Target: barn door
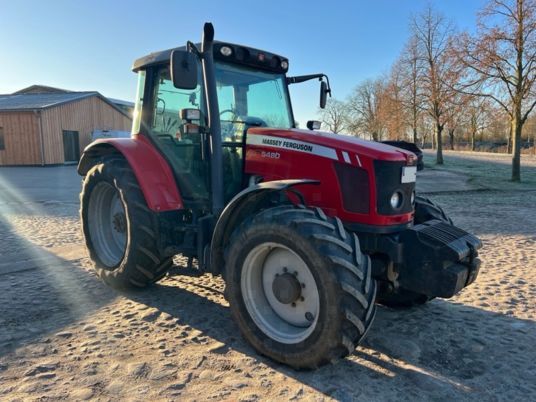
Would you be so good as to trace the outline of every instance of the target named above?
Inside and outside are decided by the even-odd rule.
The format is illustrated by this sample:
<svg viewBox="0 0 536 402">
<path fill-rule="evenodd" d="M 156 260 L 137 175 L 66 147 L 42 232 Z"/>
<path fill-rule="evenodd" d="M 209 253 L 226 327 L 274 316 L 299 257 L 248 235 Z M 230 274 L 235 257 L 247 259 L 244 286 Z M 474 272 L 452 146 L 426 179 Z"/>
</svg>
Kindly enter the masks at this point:
<svg viewBox="0 0 536 402">
<path fill-rule="evenodd" d="M 80 157 L 79 140 L 79 135 L 78 131 L 63 130 L 63 135 L 64 157 L 64 162 L 67 163 L 74 162 L 78 162 Z"/>
</svg>

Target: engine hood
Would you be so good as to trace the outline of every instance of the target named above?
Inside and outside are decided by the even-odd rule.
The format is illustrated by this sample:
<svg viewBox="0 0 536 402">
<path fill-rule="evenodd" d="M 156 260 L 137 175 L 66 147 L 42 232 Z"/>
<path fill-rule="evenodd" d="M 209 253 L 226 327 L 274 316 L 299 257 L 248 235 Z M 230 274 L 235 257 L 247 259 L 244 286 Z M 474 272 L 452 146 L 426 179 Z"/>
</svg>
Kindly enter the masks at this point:
<svg viewBox="0 0 536 402">
<path fill-rule="evenodd" d="M 351 152 L 373 159 L 392 161 L 407 161 L 409 157 L 414 156 L 411 152 L 385 144 L 372 141 L 363 140 L 353 136 L 336 134 L 327 132 L 296 129 L 280 129 L 260 127 L 253 127 L 248 130 L 248 135 L 258 135 L 278 137 L 285 139 L 289 139 L 336 149 L 340 151 L 346 151 Z"/>
</svg>

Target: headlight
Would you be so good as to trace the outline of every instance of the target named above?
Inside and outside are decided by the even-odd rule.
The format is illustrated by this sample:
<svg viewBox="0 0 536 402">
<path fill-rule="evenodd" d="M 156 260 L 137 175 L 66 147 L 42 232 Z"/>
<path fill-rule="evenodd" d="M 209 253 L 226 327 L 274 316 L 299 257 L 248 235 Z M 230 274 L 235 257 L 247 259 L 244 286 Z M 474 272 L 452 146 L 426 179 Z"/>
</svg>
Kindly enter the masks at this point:
<svg viewBox="0 0 536 402">
<path fill-rule="evenodd" d="M 415 202 L 415 195 L 416 197 L 415 192 L 414 190 L 411 195 L 411 204 L 413 205 Z"/>
<path fill-rule="evenodd" d="M 402 204 L 402 194 L 398 191 L 392 194 L 390 201 L 390 204 L 393 209 L 399 209 Z"/>
</svg>

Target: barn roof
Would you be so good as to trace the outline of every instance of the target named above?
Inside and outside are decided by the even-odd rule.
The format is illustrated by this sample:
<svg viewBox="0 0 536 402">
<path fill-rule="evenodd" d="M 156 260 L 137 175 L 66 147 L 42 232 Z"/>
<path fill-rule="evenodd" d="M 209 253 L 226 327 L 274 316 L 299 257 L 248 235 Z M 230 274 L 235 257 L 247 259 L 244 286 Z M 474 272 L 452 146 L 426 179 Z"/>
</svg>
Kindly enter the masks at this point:
<svg viewBox="0 0 536 402">
<path fill-rule="evenodd" d="M 0 112 L 19 111 L 28 111 L 45 109 L 76 101 L 95 96 L 107 103 L 119 112 L 129 117 L 126 113 L 115 105 L 107 98 L 95 91 L 89 91 L 85 92 L 59 92 L 43 93 L 19 93 L 0 95 Z"/>
<path fill-rule="evenodd" d="M 23 94 L 36 93 L 34 94 L 41 93 L 66 93 L 77 92 L 75 91 L 67 90 L 55 87 L 48 86 L 39 84 L 35 84 L 17 91 L 12 94 Z"/>
<path fill-rule="evenodd" d="M 74 92 L 72 93 L 40 93 L 0 95 L 0 110 L 28 110 L 43 109 L 78 100 L 97 95 L 97 92 Z"/>
</svg>

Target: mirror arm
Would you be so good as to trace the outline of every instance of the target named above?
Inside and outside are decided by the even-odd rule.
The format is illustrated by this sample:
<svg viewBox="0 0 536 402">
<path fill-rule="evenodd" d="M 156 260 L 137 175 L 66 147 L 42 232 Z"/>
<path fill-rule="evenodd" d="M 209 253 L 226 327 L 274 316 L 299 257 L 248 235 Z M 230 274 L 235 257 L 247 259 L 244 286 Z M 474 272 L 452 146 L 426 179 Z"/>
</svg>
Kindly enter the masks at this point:
<svg viewBox="0 0 536 402">
<path fill-rule="evenodd" d="M 287 84 L 291 84 L 304 82 L 309 80 L 318 78 L 321 81 L 324 76 L 325 78 L 325 74 L 319 73 L 321 74 L 313 74 L 300 76 L 288 77 L 286 78 L 287 82 Z"/>
<path fill-rule="evenodd" d="M 330 82 L 329 83 L 329 78 L 326 74 L 320 73 L 318 74 L 313 74 L 300 76 L 288 77 L 286 79 L 287 84 L 291 84 L 300 83 L 313 79 L 317 79 L 321 81 L 325 78 L 327 85 L 327 93 L 330 97 L 332 96 Z"/>
<path fill-rule="evenodd" d="M 190 41 L 187 41 L 187 50 L 195 54 L 200 60 L 203 59 L 203 55 L 202 54 L 194 43 Z"/>
</svg>

